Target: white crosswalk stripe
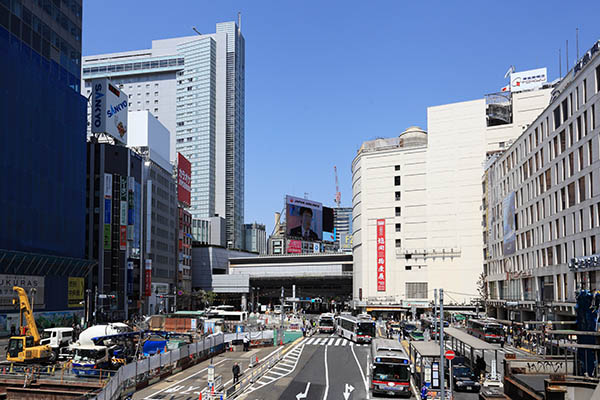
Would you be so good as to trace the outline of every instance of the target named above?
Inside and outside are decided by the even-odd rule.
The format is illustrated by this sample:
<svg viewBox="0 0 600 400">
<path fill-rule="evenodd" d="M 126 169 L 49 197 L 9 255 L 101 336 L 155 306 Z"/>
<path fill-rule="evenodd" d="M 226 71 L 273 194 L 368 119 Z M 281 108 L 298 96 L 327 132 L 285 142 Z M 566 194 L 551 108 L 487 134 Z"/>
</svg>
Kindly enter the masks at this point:
<svg viewBox="0 0 600 400">
<path fill-rule="evenodd" d="M 344 338 L 338 338 L 334 337 L 332 338 L 326 337 L 328 338 L 311 338 L 304 341 L 300 344 L 318 346 L 353 346 L 366 347 L 370 344 L 359 343 L 355 343 Z"/>
</svg>

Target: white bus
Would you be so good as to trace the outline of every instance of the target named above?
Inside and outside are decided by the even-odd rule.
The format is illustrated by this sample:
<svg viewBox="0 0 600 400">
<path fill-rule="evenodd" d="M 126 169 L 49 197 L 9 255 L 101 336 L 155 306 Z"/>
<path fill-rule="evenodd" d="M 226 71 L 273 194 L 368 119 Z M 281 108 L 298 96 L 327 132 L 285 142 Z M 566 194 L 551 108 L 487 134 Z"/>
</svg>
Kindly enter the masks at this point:
<svg viewBox="0 0 600 400">
<path fill-rule="evenodd" d="M 334 314 L 329 313 L 325 313 L 320 315 L 317 328 L 320 333 L 333 333 L 335 329 L 334 325 Z"/>
<path fill-rule="evenodd" d="M 338 318 L 337 332 L 339 336 L 343 337 L 358 343 L 370 343 L 376 335 L 375 327 L 375 323 L 371 318 L 343 315 Z"/>
<path fill-rule="evenodd" d="M 372 340 L 369 364 L 368 373 L 372 394 L 376 393 L 388 395 L 398 395 L 406 397 L 411 397 L 410 379 L 412 370 L 410 360 L 402 346 L 398 341 L 380 338 L 376 338 Z"/>
</svg>

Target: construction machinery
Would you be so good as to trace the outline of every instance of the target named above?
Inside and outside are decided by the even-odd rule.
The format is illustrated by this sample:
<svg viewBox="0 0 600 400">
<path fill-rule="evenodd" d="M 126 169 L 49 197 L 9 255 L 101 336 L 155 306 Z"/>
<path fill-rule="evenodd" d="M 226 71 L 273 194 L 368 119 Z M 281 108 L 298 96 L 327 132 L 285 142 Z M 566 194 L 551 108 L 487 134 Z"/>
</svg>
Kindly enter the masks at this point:
<svg viewBox="0 0 600 400">
<path fill-rule="evenodd" d="M 13 299 L 13 304 L 19 305 L 19 312 L 20 316 L 19 323 L 19 332 L 20 336 L 14 336 L 9 339 L 7 351 L 7 360 L 13 362 L 25 363 L 38 362 L 43 362 L 51 359 L 53 353 L 52 348 L 48 345 L 40 345 L 40 335 L 37 328 L 30 303 L 27 294 L 23 288 L 15 286 L 12 290 L 17 291 L 18 299 Z"/>
</svg>

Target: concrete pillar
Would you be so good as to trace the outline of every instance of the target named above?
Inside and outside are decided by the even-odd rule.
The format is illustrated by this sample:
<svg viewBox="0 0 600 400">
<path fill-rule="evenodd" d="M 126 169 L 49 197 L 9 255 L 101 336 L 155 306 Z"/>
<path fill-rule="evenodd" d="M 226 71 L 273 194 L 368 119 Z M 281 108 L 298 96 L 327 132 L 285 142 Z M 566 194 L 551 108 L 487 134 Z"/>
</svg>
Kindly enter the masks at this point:
<svg viewBox="0 0 600 400">
<path fill-rule="evenodd" d="M 242 294 L 241 303 L 241 310 L 243 311 L 247 311 L 247 294 L 243 293 L 245 294 Z"/>
<path fill-rule="evenodd" d="M 255 297 L 254 288 L 251 288 L 250 294 L 250 298 L 251 310 L 252 312 L 256 312 L 256 308 Z"/>
</svg>

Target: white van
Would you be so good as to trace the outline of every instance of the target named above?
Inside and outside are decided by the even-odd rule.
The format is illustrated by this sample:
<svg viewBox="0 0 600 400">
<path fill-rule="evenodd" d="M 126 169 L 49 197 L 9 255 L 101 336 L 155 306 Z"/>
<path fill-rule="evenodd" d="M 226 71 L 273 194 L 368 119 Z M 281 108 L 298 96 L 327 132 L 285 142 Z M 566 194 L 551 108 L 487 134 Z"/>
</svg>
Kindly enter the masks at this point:
<svg viewBox="0 0 600 400">
<path fill-rule="evenodd" d="M 73 343 L 73 328 L 60 327 L 58 328 L 53 328 L 43 329 L 40 342 L 41 345 L 48 345 L 52 347 L 53 353 L 51 356 L 51 361 L 55 361 L 59 356 L 62 349 L 67 347 Z"/>
</svg>

